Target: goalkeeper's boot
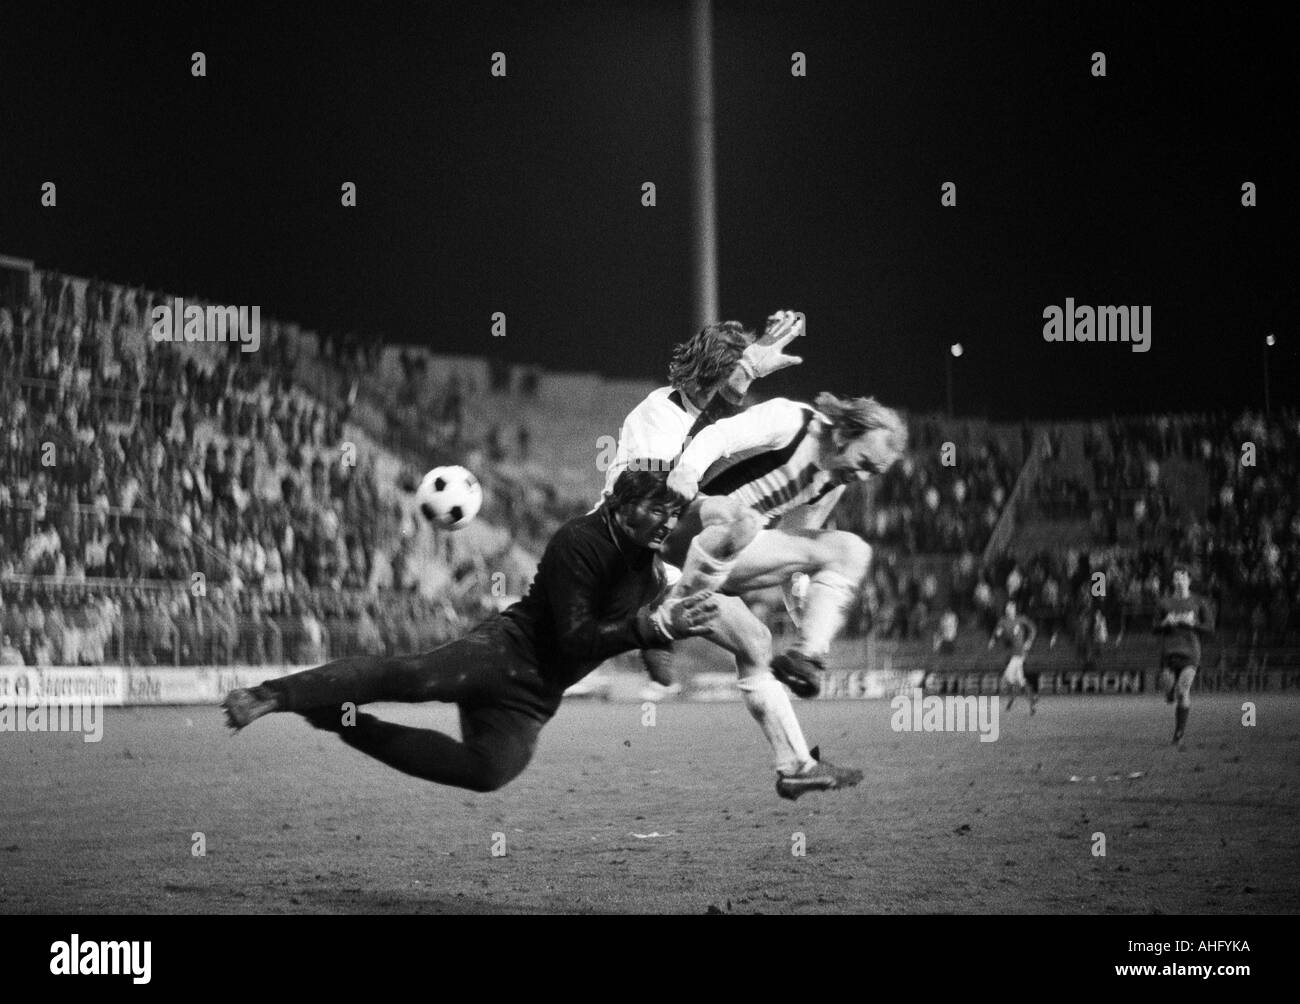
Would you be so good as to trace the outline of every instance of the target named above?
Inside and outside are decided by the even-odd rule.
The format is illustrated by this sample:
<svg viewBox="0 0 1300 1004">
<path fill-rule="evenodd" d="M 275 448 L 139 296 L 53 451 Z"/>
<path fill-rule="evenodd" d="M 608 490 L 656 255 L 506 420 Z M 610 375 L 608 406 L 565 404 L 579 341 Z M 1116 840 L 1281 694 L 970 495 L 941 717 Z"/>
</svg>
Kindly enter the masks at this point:
<svg viewBox="0 0 1300 1004">
<path fill-rule="evenodd" d="M 261 716 L 279 710 L 280 705 L 277 695 L 262 686 L 252 688 L 237 688 L 227 694 L 221 705 L 225 715 L 227 727 L 237 732 Z"/>
<path fill-rule="evenodd" d="M 793 649 L 772 658 L 770 665 L 774 676 L 800 698 L 814 698 L 819 694 L 821 687 L 820 674 L 825 668 L 823 660 L 812 657 Z"/>
</svg>

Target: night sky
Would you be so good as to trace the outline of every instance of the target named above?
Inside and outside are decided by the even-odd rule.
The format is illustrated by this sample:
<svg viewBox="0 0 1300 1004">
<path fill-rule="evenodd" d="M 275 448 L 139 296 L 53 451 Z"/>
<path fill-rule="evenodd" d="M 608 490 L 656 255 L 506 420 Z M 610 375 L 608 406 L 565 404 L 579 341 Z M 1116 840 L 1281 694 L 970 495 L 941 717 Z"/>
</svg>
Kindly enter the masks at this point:
<svg viewBox="0 0 1300 1004">
<path fill-rule="evenodd" d="M 872 394 L 911 411 L 943 408 L 945 348 L 960 340 L 967 351 L 955 366 L 957 411 L 1011 419 L 1261 405 L 1264 334 L 1278 335 L 1270 358 L 1274 407 L 1300 400 L 1295 133 L 1294 32 L 1270 4 L 1248 14 L 1202 4 L 769 4 L 716 0 L 715 69 L 722 313 L 756 326 L 777 306 L 807 312 L 806 365 L 773 378 L 765 389 L 803 398 L 821 390 Z M 8 9 L 0 29 L 0 251 L 73 273 L 263 308 L 264 315 L 434 348 L 633 378 L 662 379 L 671 345 L 691 333 L 689 23 L 687 4 L 546 3 L 333 7 L 130 6 L 129 12 L 42 4 Z M 1146 355 L 1121 344 L 1045 344 L 1042 310 L 1071 296 L 1079 303 L 1151 305 L 1154 342 Z M 40 184 L 58 183 L 58 208 L 40 208 Z M 358 184 L 358 208 L 339 206 L 342 182 Z M 1258 208 L 1240 206 L 1241 182 L 1258 184 Z M 942 182 L 957 182 L 957 208 L 939 206 Z M 508 337 L 491 338 L 490 314 L 507 313 Z M 207 54 L 207 78 L 189 75 L 193 50 Z M 807 53 L 807 78 L 790 75 L 792 51 Z M 641 206 L 641 182 L 656 182 L 658 206 Z M 1092 51 L 1106 52 L 1107 77 L 1090 75 Z M 507 54 L 506 79 L 488 73 L 495 50 Z"/>
</svg>

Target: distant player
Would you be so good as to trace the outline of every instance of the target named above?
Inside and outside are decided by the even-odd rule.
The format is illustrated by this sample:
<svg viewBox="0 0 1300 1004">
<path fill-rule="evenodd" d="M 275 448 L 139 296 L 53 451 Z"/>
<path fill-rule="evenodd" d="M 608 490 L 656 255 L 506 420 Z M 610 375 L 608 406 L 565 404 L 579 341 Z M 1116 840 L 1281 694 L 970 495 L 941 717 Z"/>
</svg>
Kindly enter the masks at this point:
<svg viewBox="0 0 1300 1004">
<path fill-rule="evenodd" d="M 519 775 L 530 760 L 542 727 L 555 715 L 565 690 L 611 656 L 721 629 L 725 617 L 720 599 L 705 591 L 660 602 L 666 585 L 657 553 L 678 519 L 682 507 L 667 489 L 663 472 L 627 470 L 616 482 L 609 498 L 594 512 L 568 521 L 551 537 L 527 596 L 458 640 L 421 655 L 352 657 L 229 693 L 223 703 L 228 725 L 237 730 L 271 712 L 297 712 L 318 728 L 337 733 L 347 744 L 400 771 L 430 781 L 480 791 L 495 791 Z M 437 731 L 398 725 L 356 711 L 356 706 L 380 701 L 456 703 L 460 708 L 461 742 Z M 793 776 L 778 775 L 777 790 L 784 797 L 858 783 L 862 774 L 818 762 Z"/>
<path fill-rule="evenodd" d="M 1208 603 L 1190 593 L 1190 573 L 1185 565 L 1175 565 L 1172 576 L 1173 586 L 1172 594 L 1157 601 L 1154 630 L 1163 636 L 1161 660 L 1161 686 L 1167 690 L 1166 701 L 1175 704 L 1175 727 L 1173 743 L 1178 744 L 1183 738 L 1190 709 L 1190 693 L 1201 658 L 1200 635 L 1212 635 L 1214 628 L 1213 613 Z"/>
<path fill-rule="evenodd" d="M 907 428 L 899 414 L 870 398 L 843 399 L 823 392 L 813 406 L 777 397 L 698 431 L 668 478 L 668 486 L 692 503 L 664 547 L 665 560 L 683 567 L 682 580 L 673 588 L 679 596 L 704 588 L 734 594 L 775 586 L 786 588 L 798 572 L 809 576 L 800 619 L 798 645 L 771 660 L 773 674 L 800 697 L 816 697 L 829 644 L 843 626 L 870 563 L 871 548 L 854 533 L 819 529 L 850 483 L 888 470 L 906 450 Z"/>
<path fill-rule="evenodd" d="M 988 644 L 990 650 L 999 640 L 1011 651 L 1002 676 L 1001 685 L 1003 691 L 1009 694 L 1006 710 L 1012 709 L 1017 691 L 1029 697 L 1031 715 L 1036 712 L 1037 694 L 1029 688 L 1024 669 L 1025 657 L 1037 636 L 1037 628 L 1029 618 L 1019 615 L 1015 601 L 1007 601 L 1004 610 L 1004 615 L 996 625 Z"/>
</svg>

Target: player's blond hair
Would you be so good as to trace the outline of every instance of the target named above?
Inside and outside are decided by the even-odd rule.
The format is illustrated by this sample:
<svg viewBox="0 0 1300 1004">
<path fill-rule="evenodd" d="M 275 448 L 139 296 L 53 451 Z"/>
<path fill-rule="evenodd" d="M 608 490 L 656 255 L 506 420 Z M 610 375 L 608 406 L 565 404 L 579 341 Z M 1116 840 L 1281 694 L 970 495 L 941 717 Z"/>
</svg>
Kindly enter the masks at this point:
<svg viewBox="0 0 1300 1004">
<path fill-rule="evenodd" d="M 884 429 L 889 433 L 887 442 L 890 449 L 900 455 L 906 452 L 908 441 L 908 429 L 906 423 L 897 411 L 882 405 L 872 397 L 840 398 L 828 392 L 821 392 L 814 401 L 814 407 L 828 419 L 830 428 L 838 431 L 847 439 L 856 439 L 875 429 Z"/>
</svg>

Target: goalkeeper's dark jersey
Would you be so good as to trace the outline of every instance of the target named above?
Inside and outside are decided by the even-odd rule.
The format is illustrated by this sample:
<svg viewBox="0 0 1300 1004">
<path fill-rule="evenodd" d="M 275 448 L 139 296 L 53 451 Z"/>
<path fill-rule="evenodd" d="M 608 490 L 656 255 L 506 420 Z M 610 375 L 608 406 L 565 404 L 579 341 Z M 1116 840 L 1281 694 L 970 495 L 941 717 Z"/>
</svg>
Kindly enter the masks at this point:
<svg viewBox="0 0 1300 1004">
<path fill-rule="evenodd" d="M 1184 599 L 1171 595 L 1162 598 L 1157 602 L 1155 616 L 1155 630 L 1164 635 L 1162 657 L 1179 656 L 1186 659 L 1191 666 L 1199 666 L 1201 658 L 1200 633 L 1211 634 L 1214 628 L 1212 611 L 1204 600 L 1191 595 Z M 1166 615 L 1174 615 L 1175 623 L 1171 626 L 1162 626 Z"/>
<path fill-rule="evenodd" d="M 548 684 L 566 687 L 582 678 L 608 658 L 621 652 L 666 644 L 654 633 L 646 616 L 638 617 L 638 609 L 654 600 L 664 587 L 663 573 L 654 551 L 634 544 L 608 517 L 605 505 L 595 511 L 566 522 L 549 541 L 527 595 L 500 615 L 507 634 L 516 642 L 520 654 L 534 664 Z"/>
</svg>

